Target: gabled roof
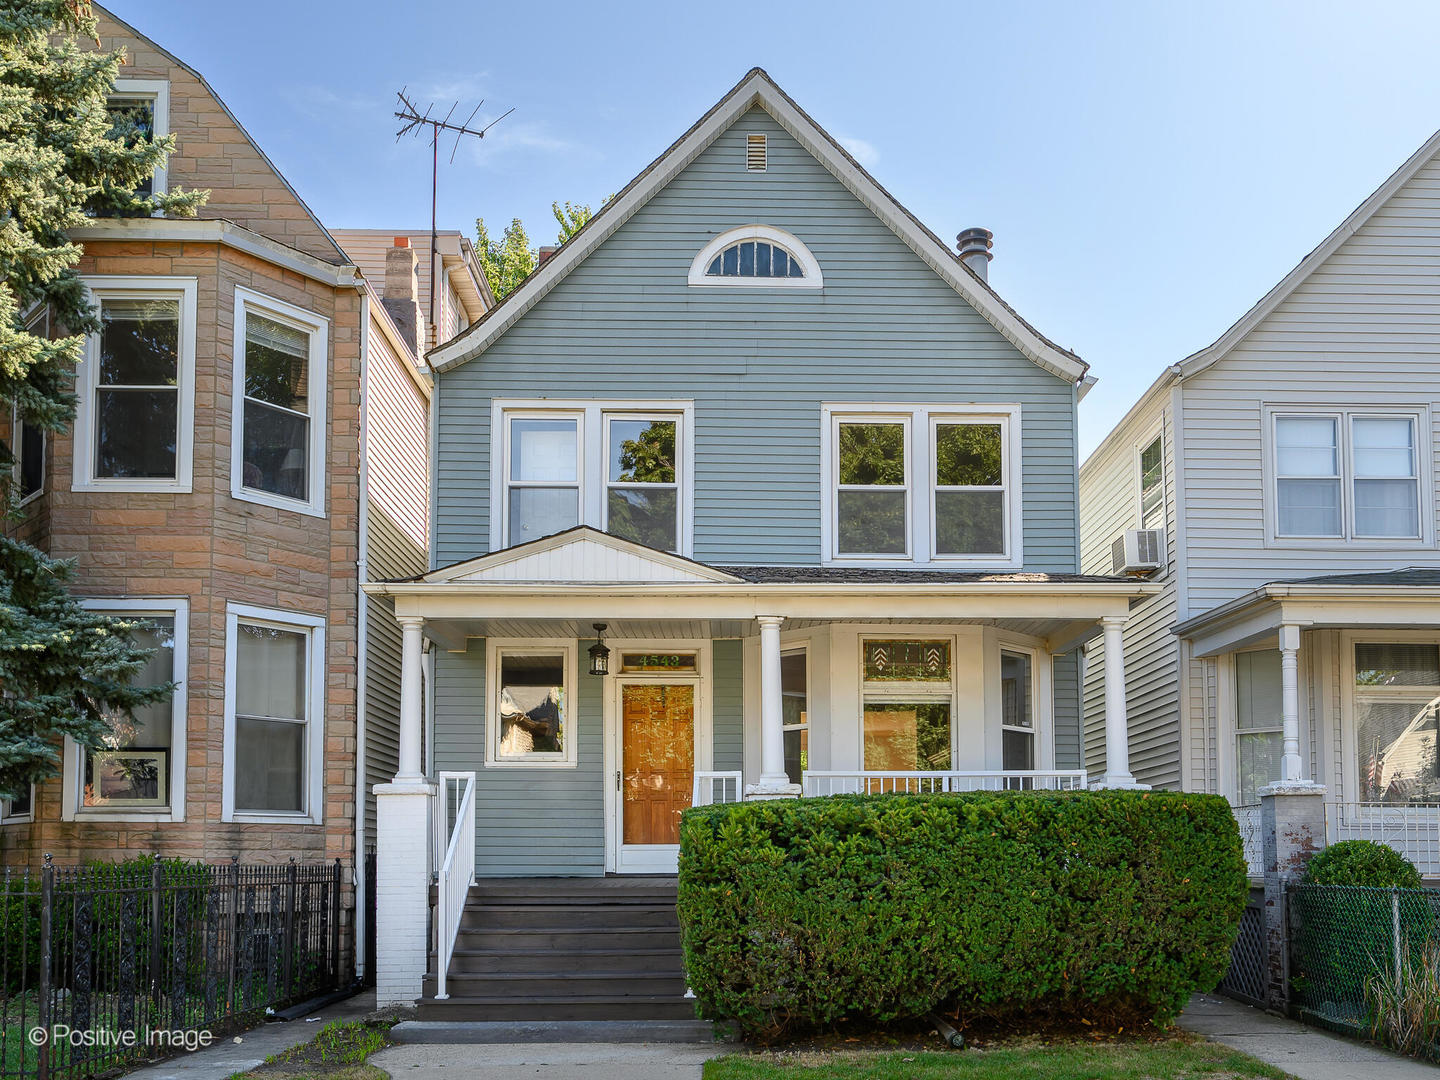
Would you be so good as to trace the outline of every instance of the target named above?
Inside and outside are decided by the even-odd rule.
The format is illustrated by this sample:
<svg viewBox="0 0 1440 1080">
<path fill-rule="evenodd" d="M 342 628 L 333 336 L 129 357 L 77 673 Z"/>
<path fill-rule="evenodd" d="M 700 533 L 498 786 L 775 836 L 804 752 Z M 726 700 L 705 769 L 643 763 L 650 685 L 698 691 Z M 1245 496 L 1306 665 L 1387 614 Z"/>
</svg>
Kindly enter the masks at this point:
<svg viewBox="0 0 1440 1080">
<path fill-rule="evenodd" d="M 488 582 L 492 581 L 609 584 L 741 583 L 741 577 L 698 562 L 605 533 L 583 524 L 549 536 L 439 568 L 406 580 L 429 583 Z"/>
<path fill-rule="evenodd" d="M 1437 131 L 1330 234 L 1248 311 L 1213 343 L 1181 361 L 1173 371 L 1182 378 L 1189 377 L 1213 365 L 1277 308 L 1348 239 L 1367 224 L 1371 217 L 1420 171 L 1423 166 L 1440 151 L 1440 131 Z"/>
<path fill-rule="evenodd" d="M 944 243 L 870 176 L 838 142 L 812 119 L 758 66 L 752 70 L 688 131 L 596 213 L 587 224 L 478 322 L 449 342 L 428 353 L 433 369 L 443 372 L 476 358 L 751 108 L 761 107 L 1029 360 L 1061 378 L 1078 383 L 1089 368 L 1078 356 L 1048 340 L 1018 315 Z"/>
<path fill-rule="evenodd" d="M 93 3 L 92 7 L 98 13 L 135 37 L 144 41 L 174 64 L 183 69 L 196 79 L 274 175 L 282 186 L 290 193 L 333 248 L 337 257 L 334 261 L 340 265 L 348 265 L 351 261 L 313 211 L 268 156 L 223 100 L 198 70 L 177 57 L 171 52 L 99 3 Z"/>
</svg>

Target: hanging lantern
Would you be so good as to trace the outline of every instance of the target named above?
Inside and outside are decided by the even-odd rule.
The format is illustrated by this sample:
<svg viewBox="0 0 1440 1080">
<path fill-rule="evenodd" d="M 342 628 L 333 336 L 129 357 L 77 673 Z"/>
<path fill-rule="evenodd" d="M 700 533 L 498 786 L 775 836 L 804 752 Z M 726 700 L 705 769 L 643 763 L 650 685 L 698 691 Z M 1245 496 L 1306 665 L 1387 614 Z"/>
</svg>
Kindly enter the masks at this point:
<svg viewBox="0 0 1440 1080">
<path fill-rule="evenodd" d="M 605 645 L 603 641 L 603 633 L 608 625 L 604 623 L 596 623 L 592 626 L 597 632 L 597 642 L 588 651 L 590 659 L 590 674 L 594 676 L 603 676 L 608 674 L 610 650 Z"/>
</svg>

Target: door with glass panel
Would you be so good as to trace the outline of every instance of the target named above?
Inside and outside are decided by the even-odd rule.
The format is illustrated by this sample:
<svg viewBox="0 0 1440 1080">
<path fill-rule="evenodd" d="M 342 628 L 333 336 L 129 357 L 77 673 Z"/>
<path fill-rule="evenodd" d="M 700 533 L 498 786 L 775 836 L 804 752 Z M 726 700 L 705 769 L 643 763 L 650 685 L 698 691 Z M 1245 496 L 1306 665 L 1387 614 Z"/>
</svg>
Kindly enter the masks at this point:
<svg viewBox="0 0 1440 1080">
<path fill-rule="evenodd" d="M 618 739 L 616 816 L 619 841 L 615 867 L 618 872 L 673 873 L 677 869 L 680 815 L 691 805 L 695 769 L 697 681 L 693 680 L 617 678 L 616 734 Z"/>
</svg>

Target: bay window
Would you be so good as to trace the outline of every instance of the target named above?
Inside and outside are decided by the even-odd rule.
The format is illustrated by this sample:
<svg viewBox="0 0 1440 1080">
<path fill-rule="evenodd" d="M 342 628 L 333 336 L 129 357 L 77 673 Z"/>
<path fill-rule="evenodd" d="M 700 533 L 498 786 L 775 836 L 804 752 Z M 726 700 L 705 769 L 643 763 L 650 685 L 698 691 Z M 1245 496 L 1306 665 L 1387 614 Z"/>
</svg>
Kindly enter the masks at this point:
<svg viewBox="0 0 1440 1080">
<path fill-rule="evenodd" d="M 193 436 L 196 294 L 196 279 L 157 277 L 122 278 L 97 276 L 84 279 L 101 327 L 87 339 L 86 356 L 77 373 L 77 415 L 75 424 L 74 490 L 190 491 Z"/>
<path fill-rule="evenodd" d="M 1347 409 L 1332 411 L 1273 411 L 1273 536 L 1278 539 L 1423 540 L 1426 534 L 1423 474 L 1424 444 L 1421 433 L 1428 430 L 1427 413 L 1419 411 L 1396 414 Z"/>
<path fill-rule="evenodd" d="M 824 441 L 821 458 L 828 475 L 822 487 L 822 528 L 825 562 L 838 565 L 968 565 L 1007 569 L 1021 565 L 1019 446 L 1019 406 L 822 406 Z"/>
<path fill-rule="evenodd" d="M 227 608 L 224 820 L 297 820 L 319 823 L 321 816 L 321 757 L 323 745 L 324 621 L 316 617 L 231 603 Z"/>
<path fill-rule="evenodd" d="M 247 289 L 236 288 L 236 308 L 232 466 L 232 496 L 318 516 L 324 514 L 325 401 L 328 323 L 314 314 Z"/>
<path fill-rule="evenodd" d="M 1354 679 L 1355 753 L 1360 801 L 1398 804 L 1440 801 L 1440 765 L 1437 761 L 1437 745 L 1440 741 L 1440 647 L 1433 643 L 1390 642 L 1362 643 L 1354 644 Z"/>
<path fill-rule="evenodd" d="M 497 550 L 549 536 L 582 524 L 658 550 L 689 554 L 693 449 L 690 436 L 692 410 L 689 403 L 545 402 L 496 402 L 492 422 L 500 444 L 492 462 L 492 546 Z"/>
</svg>

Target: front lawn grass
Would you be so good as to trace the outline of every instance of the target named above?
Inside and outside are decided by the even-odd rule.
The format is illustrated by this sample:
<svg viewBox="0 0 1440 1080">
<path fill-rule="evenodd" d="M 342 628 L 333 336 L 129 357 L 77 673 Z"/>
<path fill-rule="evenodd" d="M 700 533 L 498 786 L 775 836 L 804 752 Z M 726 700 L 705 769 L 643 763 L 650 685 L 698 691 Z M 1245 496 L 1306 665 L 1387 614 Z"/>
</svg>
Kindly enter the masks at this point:
<svg viewBox="0 0 1440 1080">
<path fill-rule="evenodd" d="M 1090 1080 L 1286 1080 L 1289 1074 L 1236 1051 L 1207 1042 L 1175 1039 L 1156 1042 L 1076 1043 L 999 1047 L 994 1049 L 939 1052 L 829 1053 L 820 1052 L 736 1054 L 711 1060 L 704 1065 L 703 1080 L 899 1080 Z"/>
</svg>

